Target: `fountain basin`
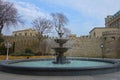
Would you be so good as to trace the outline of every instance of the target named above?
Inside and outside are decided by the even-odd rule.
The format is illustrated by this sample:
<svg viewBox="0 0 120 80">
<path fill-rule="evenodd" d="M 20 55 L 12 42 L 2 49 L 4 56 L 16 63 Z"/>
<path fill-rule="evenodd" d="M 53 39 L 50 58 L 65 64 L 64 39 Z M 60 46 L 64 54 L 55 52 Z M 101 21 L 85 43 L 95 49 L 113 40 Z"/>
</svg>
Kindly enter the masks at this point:
<svg viewBox="0 0 120 80">
<path fill-rule="evenodd" d="M 102 59 L 88 59 L 72 58 L 66 58 L 72 63 L 68 64 L 53 64 L 51 63 L 55 60 L 53 59 L 36 59 L 20 60 L 6 61 L 1 63 L 0 66 L 1 66 L 1 70 L 6 72 L 22 74 L 38 75 L 47 76 L 71 76 L 84 75 L 88 75 L 101 74 L 106 73 L 115 72 L 119 70 L 119 63 L 118 61 Z M 88 62 L 87 65 L 83 65 L 83 63 L 87 64 L 85 63 Z M 94 64 L 95 62 L 95 66 Z"/>
<path fill-rule="evenodd" d="M 62 47 L 59 47 L 55 48 L 51 48 L 55 50 L 55 52 L 56 52 L 60 53 L 58 54 L 63 53 L 65 52 L 69 49 L 71 48 Z"/>
</svg>

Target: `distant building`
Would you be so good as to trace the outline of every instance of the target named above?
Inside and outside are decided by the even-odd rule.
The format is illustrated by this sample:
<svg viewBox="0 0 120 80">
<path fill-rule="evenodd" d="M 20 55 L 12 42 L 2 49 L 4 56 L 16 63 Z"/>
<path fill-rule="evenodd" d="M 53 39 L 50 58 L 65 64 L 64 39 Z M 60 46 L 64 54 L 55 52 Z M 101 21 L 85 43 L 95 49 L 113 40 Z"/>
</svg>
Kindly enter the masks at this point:
<svg viewBox="0 0 120 80">
<path fill-rule="evenodd" d="M 70 37 L 68 38 L 70 38 L 72 39 L 77 38 L 76 34 L 72 34 L 68 36 Z"/>
<path fill-rule="evenodd" d="M 110 15 L 105 18 L 105 26 L 108 27 L 116 28 L 120 28 L 120 11 L 116 12 L 114 15 Z"/>
<path fill-rule="evenodd" d="M 102 37 L 103 36 L 103 32 L 110 31 L 115 31 L 119 29 L 115 28 L 110 28 L 100 27 L 97 27 L 93 28 L 89 33 L 91 38 L 92 37 Z"/>
<path fill-rule="evenodd" d="M 14 36 L 36 36 L 37 35 L 37 31 L 33 29 L 29 28 L 31 29 L 19 30 L 20 31 L 15 31 L 11 34 Z"/>
<path fill-rule="evenodd" d="M 108 31 L 110 35 L 111 34 L 115 32 L 119 32 L 118 29 L 119 27 L 120 29 L 120 11 L 117 12 L 113 15 L 108 15 L 105 19 L 105 27 L 97 27 L 93 28 L 89 33 L 91 38 L 92 37 L 100 37 L 104 36 L 103 33 L 106 34 L 108 34 Z"/>
</svg>

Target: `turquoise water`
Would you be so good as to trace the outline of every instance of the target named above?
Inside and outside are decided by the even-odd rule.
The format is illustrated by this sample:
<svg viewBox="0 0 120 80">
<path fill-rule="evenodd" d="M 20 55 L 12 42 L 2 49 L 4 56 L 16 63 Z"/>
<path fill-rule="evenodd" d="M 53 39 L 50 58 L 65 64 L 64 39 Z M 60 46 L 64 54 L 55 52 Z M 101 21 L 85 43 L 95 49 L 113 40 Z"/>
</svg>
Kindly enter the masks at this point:
<svg viewBox="0 0 120 80">
<path fill-rule="evenodd" d="M 23 62 L 13 63 L 8 65 L 15 66 L 19 66 L 32 67 L 42 67 L 55 68 L 60 68 L 58 67 L 62 68 L 60 67 L 66 68 L 64 67 L 70 68 L 74 68 L 87 67 L 95 67 L 100 66 L 113 65 L 110 63 L 102 62 L 92 61 L 88 61 L 74 60 L 70 60 L 71 63 L 69 64 L 55 64 L 51 63 L 54 61 L 50 60 L 51 61 L 46 60 L 44 61 L 33 61 Z"/>
</svg>

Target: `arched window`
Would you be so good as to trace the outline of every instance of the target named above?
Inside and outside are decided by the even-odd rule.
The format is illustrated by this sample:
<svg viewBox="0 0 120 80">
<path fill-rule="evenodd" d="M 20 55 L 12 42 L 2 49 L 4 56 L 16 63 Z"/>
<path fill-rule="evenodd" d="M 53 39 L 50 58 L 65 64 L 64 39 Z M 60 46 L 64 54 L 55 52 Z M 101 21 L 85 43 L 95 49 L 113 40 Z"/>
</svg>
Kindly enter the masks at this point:
<svg viewBox="0 0 120 80">
<path fill-rule="evenodd" d="M 17 34 L 14 34 L 14 36 L 17 36 Z"/>
<path fill-rule="evenodd" d="M 115 37 L 111 37 L 112 40 L 115 40 Z"/>
<path fill-rule="evenodd" d="M 104 37 L 104 41 L 105 40 L 108 38 Z"/>
<path fill-rule="evenodd" d="M 93 35 L 95 38 L 96 34 L 95 31 Z"/>
<path fill-rule="evenodd" d="M 30 33 L 30 36 L 32 36 L 32 33 Z"/>
<path fill-rule="evenodd" d="M 25 36 L 27 36 L 27 33 L 25 33 Z"/>
<path fill-rule="evenodd" d="M 20 34 L 19 32 L 19 36 L 22 36 L 21 32 Z"/>
</svg>

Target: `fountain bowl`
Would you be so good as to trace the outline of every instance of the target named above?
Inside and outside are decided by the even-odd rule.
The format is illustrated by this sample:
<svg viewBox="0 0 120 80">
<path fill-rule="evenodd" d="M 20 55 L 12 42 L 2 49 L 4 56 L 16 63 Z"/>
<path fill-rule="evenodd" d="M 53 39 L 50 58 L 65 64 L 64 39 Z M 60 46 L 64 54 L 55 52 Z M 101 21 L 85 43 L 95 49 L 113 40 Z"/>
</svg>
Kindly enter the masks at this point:
<svg viewBox="0 0 120 80">
<path fill-rule="evenodd" d="M 67 50 L 71 48 L 61 47 L 57 47 L 55 48 L 51 48 L 55 50 L 55 52 L 63 53 L 67 51 Z"/>
<path fill-rule="evenodd" d="M 119 61 L 115 60 L 99 59 L 93 59 L 89 58 L 91 59 L 85 58 L 66 58 L 71 61 L 71 63 L 69 64 L 52 64 L 52 66 L 49 64 L 55 59 L 32 59 L 22 60 L 18 60 L 4 61 L 0 63 L 0 70 L 6 72 L 18 74 L 34 75 L 47 76 L 71 76 L 86 75 L 92 75 L 101 74 L 114 72 L 119 71 L 119 65 L 120 67 Z M 76 62 L 84 61 L 82 62 L 87 61 L 89 61 L 98 63 L 102 63 L 102 62 L 107 64 L 109 65 L 105 65 L 93 66 L 91 63 L 90 65 L 92 66 L 78 66 L 78 64 L 77 63 L 72 64 L 72 60 L 73 61 L 78 61 Z M 30 62 L 32 61 L 33 62 L 39 61 L 43 63 L 42 64 L 38 64 L 40 65 L 36 67 L 35 65 L 31 64 L 31 66 L 18 65 L 19 63 L 23 63 L 27 64 L 25 63 Z M 51 62 L 46 65 L 48 66 L 42 66 L 44 65 L 44 61 L 50 62 L 49 61 Z M 74 66 L 75 67 L 70 67 L 70 65 Z M 82 63 L 81 65 L 83 65 Z M 76 67 L 75 65 L 76 64 Z"/>
</svg>

